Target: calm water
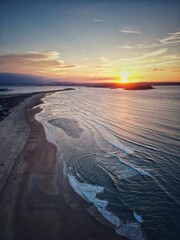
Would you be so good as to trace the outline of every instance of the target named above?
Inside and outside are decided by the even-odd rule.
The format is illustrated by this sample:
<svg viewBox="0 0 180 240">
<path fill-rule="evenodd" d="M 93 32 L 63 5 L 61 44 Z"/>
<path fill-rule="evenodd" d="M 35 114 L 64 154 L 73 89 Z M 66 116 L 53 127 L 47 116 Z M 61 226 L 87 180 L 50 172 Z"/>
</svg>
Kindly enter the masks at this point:
<svg viewBox="0 0 180 240">
<path fill-rule="evenodd" d="M 78 88 L 74 91 L 56 93 L 45 98 L 42 107 L 43 111 L 35 116 L 44 125 L 48 139 L 56 144 L 61 158 L 64 162 L 64 177 L 68 178 L 71 185 L 78 194 L 92 204 L 114 227 L 118 234 L 134 239 L 165 240 L 180 239 L 180 141 L 180 87 L 157 87 L 156 89 L 147 91 L 125 91 L 118 89 L 102 89 Z"/>
</svg>

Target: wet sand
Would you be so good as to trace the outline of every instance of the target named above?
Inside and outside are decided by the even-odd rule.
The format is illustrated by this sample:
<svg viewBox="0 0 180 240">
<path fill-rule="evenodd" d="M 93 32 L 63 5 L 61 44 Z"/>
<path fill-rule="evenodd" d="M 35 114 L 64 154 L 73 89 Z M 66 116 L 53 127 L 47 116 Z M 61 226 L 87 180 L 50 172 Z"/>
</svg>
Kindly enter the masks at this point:
<svg viewBox="0 0 180 240">
<path fill-rule="evenodd" d="M 63 159 L 57 161 L 56 154 L 57 154 L 56 147 L 46 139 L 43 126 L 35 120 L 34 116 L 41 108 L 31 108 L 38 104 L 45 93 L 38 93 L 28 98 L 19 105 L 12 109 L 12 113 L 0 123 L 0 150 L 1 152 L 0 161 L 0 240 L 35 240 L 57 240 L 107 240 L 126 239 L 117 235 L 112 227 L 107 224 L 105 220 L 101 219 L 106 225 L 95 219 L 102 217 L 94 210 L 92 206 L 77 195 L 69 185 L 68 180 L 63 177 Z M 96 218 L 88 212 L 95 214 Z"/>
</svg>

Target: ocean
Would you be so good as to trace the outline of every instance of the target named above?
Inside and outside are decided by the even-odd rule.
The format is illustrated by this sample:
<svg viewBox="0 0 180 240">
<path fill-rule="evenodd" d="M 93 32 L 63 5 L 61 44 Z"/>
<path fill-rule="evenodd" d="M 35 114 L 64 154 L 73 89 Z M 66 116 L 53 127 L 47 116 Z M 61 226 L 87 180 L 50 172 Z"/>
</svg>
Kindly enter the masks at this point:
<svg viewBox="0 0 180 240">
<path fill-rule="evenodd" d="M 180 128 L 180 86 L 159 86 L 152 90 L 127 91 L 120 89 L 77 88 L 73 91 L 58 92 L 43 98 L 44 103 L 40 105 L 42 111 L 36 115 L 36 119 L 43 124 L 48 140 L 54 143 L 58 148 L 57 162 L 63 161 L 63 173 L 76 193 L 92 205 L 114 228 L 118 234 L 134 240 L 176 240 L 180 239 Z"/>
</svg>

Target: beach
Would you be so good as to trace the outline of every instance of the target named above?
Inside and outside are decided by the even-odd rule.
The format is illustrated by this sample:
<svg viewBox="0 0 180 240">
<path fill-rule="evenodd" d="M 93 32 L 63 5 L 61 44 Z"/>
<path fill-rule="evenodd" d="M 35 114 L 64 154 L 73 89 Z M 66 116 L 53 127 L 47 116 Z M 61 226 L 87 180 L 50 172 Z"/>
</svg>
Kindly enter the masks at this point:
<svg viewBox="0 0 180 240">
<path fill-rule="evenodd" d="M 47 141 L 43 126 L 35 119 L 34 115 L 42 110 L 37 106 L 46 94 L 53 94 L 49 93 L 35 93 L 27 97 L 16 106 L 11 109 L 11 113 L 0 122 L 0 180 L 0 239 L 5 240 L 24 239 L 29 240 L 33 239 L 44 240 L 54 240 L 58 239 L 65 240 L 88 240 L 95 239 L 99 240 L 120 239 L 127 239 L 116 234 L 110 223 L 101 217 L 92 206 L 75 193 L 70 186 L 68 181 L 63 176 L 63 160 L 57 164 L 57 151 L 56 146 Z M 93 216 L 89 212 L 93 212 Z"/>
</svg>

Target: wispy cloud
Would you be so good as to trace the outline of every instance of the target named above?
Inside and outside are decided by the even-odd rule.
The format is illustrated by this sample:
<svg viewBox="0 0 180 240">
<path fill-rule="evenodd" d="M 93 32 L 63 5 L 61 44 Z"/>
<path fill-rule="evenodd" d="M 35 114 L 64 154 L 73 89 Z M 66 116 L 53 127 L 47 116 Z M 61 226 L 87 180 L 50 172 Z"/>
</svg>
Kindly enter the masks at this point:
<svg viewBox="0 0 180 240">
<path fill-rule="evenodd" d="M 93 19 L 93 22 L 104 22 L 104 20 L 102 19 Z"/>
<path fill-rule="evenodd" d="M 152 57 L 156 56 L 161 55 L 167 52 L 168 49 L 167 48 L 163 48 L 158 50 L 157 50 L 153 52 L 145 53 L 146 54 L 142 55 L 142 58 Z"/>
<path fill-rule="evenodd" d="M 32 56 L 34 58 L 35 56 L 40 58 L 49 59 L 55 59 L 60 57 L 60 53 L 56 51 L 41 51 L 43 52 L 37 51 L 31 51 L 28 53 L 23 55 L 28 57 Z"/>
<path fill-rule="evenodd" d="M 150 51 L 146 52 L 145 53 L 135 57 L 132 57 L 120 58 L 110 62 L 105 63 L 104 65 L 107 65 L 104 67 L 108 68 L 108 67 L 116 69 L 121 68 L 128 69 L 126 68 L 130 68 L 135 72 L 139 71 L 138 72 L 142 70 L 142 73 L 148 69 L 164 69 L 165 67 L 166 66 L 170 64 L 179 64 L 180 62 L 180 56 L 176 55 L 178 54 L 174 54 L 172 55 L 167 53 L 168 49 L 166 48 L 162 48 L 154 51 Z"/>
<path fill-rule="evenodd" d="M 153 71 L 163 71 L 163 68 L 154 68 Z"/>
<path fill-rule="evenodd" d="M 143 49 L 147 49 L 156 47 L 160 47 L 160 44 L 156 43 L 147 44 L 141 43 L 142 44 L 138 44 L 131 48 Z"/>
<path fill-rule="evenodd" d="M 121 45 L 123 46 L 119 45 L 117 45 L 113 47 L 113 48 L 117 49 L 115 48 L 122 49 L 133 49 L 133 47 L 129 45 Z"/>
<path fill-rule="evenodd" d="M 108 59 L 104 57 L 100 57 L 100 62 L 107 62 L 108 60 Z"/>
<path fill-rule="evenodd" d="M 89 58 L 88 57 L 84 57 L 84 61 L 89 61 Z"/>
<path fill-rule="evenodd" d="M 125 45 L 121 48 L 126 49 L 132 49 L 132 47 L 128 45 Z"/>
<path fill-rule="evenodd" d="M 154 42 L 150 44 L 139 44 L 133 47 L 135 48 L 144 49 L 158 47 L 162 47 L 163 45 L 172 46 L 179 45 L 180 43 L 180 31 L 175 31 L 177 32 L 173 32 L 169 33 L 165 36 L 159 39 L 158 39 Z"/>
<path fill-rule="evenodd" d="M 119 29 L 119 31 L 124 33 L 131 34 L 140 34 L 140 32 L 136 30 L 129 28 L 121 28 L 123 29 Z"/>
<path fill-rule="evenodd" d="M 175 46 L 180 45 L 180 31 L 175 31 L 177 32 L 172 32 L 167 34 L 167 35 L 148 44 L 149 43 L 140 43 L 136 45 L 117 45 L 112 48 L 129 49 L 149 49 L 153 48 L 164 47 L 165 45 L 170 47 L 171 46 Z"/>
<path fill-rule="evenodd" d="M 64 70 L 78 69 L 85 68 L 88 66 L 86 65 L 66 65 L 62 67 L 61 66 L 57 67 L 50 67 L 49 66 L 48 71 L 55 73 L 56 71 L 58 74 L 58 71 L 61 76 L 62 72 L 61 70 L 62 70 L 66 69 Z"/>
<path fill-rule="evenodd" d="M 170 33 L 166 36 L 163 38 L 159 40 L 159 42 L 165 45 L 168 45 L 171 44 L 169 45 L 173 44 L 171 45 L 178 44 L 180 43 L 180 31 L 178 31 L 176 32 Z"/>
</svg>

